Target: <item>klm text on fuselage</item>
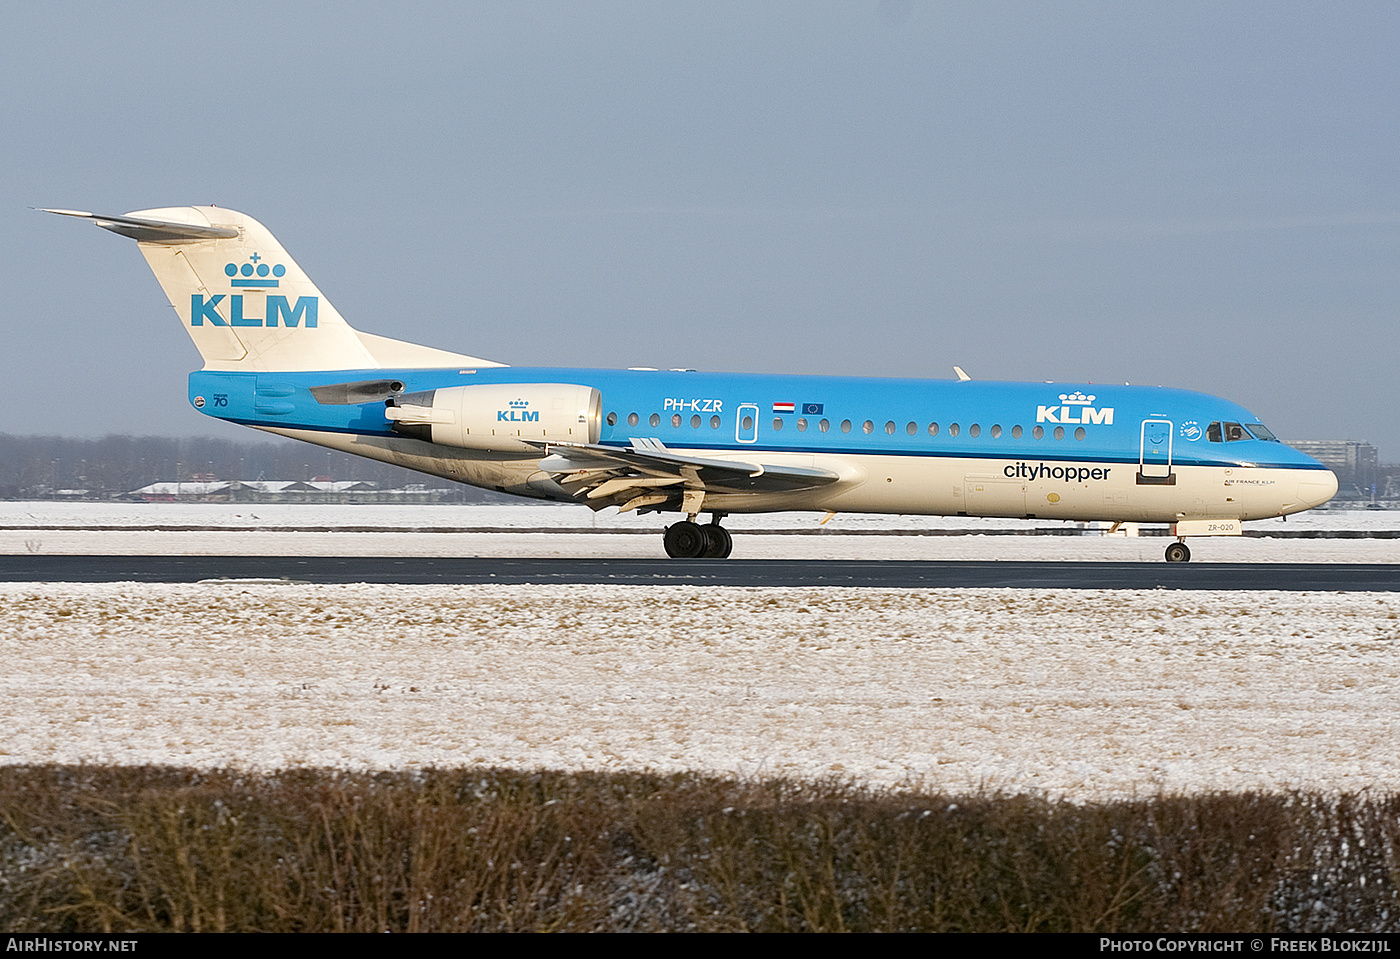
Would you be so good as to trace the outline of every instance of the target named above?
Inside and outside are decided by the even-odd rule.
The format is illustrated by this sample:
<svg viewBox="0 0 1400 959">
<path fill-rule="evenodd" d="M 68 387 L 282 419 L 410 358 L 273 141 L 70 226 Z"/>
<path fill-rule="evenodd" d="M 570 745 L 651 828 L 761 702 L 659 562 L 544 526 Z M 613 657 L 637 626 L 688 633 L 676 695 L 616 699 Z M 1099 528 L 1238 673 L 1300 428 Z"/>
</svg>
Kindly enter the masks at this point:
<svg viewBox="0 0 1400 959">
<path fill-rule="evenodd" d="M 1045 422 L 1063 424 L 1092 424 L 1113 425 L 1113 408 L 1096 409 L 1091 406 L 1079 405 L 1049 406 L 1039 405 L 1037 409 L 1036 423 Z"/>
</svg>

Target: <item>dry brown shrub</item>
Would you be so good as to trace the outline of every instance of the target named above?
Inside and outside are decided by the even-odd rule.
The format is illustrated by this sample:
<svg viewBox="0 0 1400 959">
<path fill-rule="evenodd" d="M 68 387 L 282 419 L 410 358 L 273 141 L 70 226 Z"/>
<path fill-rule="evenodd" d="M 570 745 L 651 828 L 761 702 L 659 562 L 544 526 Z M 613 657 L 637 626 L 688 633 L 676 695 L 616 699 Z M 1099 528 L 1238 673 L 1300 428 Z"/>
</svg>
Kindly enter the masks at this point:
<svg viewBox="0 0 1400 959">
<path fill-rule="evenodd" d="M 513 931 L 542 930 L 965 931 L 1395 931 L 1399 923 L 1400 797 L 1223 793 L 1083 805 L 1021 795 L 960 796 L 868 789 L 839 780 L 744 782 L 696 775 L 588 774 L 467 768 L 384 774 L 301 769 L 266 775 L 153 767 L 0 767 L 0 927 L 8 931 Z"/>
</svg>

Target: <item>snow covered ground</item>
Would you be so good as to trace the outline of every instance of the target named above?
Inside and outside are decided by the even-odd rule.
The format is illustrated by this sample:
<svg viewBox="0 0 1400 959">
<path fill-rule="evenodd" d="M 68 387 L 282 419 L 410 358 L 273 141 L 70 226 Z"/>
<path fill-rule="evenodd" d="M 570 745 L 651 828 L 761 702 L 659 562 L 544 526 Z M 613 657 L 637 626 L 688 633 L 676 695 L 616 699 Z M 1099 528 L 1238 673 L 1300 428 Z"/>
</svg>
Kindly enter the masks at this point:
<svg viewBox="0 0 1400 959">
<path fill-rule="evenodd" d="M 663 558 L 660 530 L 675 517 L 593 512 L 581 506 L 536 504 L 449 506 L 0 502 L 0 553 L 214 555 L 497 556 Z M 839 515 L 823 527 L 820 514 L 788 513 L 729 517 L 725 523 L 734 532 L 735 558 L 930 559 L 1160 562 L 1167 540 L 1160 536 L 1106 537 L 1094 530 L 1073 536 L 930 535 L 966 531 L 1078 531 L 1078 524 L 950 517 Z M 1192 539 L 1194 562 L 1400 562 L 1400 539 L 1299 539 L 1234 537 Z M 1306 512 L 1290 519 L 1248 524 L 1250 530 L 1281 532 L 1308 530 L 1400 530 L 1400 511 L 1333 511 Z"/>
<path fill-rule="evenodd" d="M 581 505 L 520 502 L 464 505 L 318 504 L 222 504 L 54 501 L 0 501 L 0 528 L 123 526 L 219 526 L 233 529 L 311 527 L 538 528 L 566 530 L 652 530 L 676 519 L 675 514 L 623 514 L 611 509 L 596 513 Z M 841 513 L 826 525 L 833 530 L 894 531 L 984 529 L 1024 530 L 1037 528 L 1058 529 L 1076 526 L 1060 522 L 986 518 L 905 516 Z M 1400 511 L 1323 509 L 1305 512 L 1288 518 L 1248 523 L 1247 529 L 1261 531 L 1400 529 Z M 824 513 L 733 514 L 725 524 L 744 530 L 799 530 L 817 528 Z"/>
<path fill-rule="evenodd" d="M 162 763 L 270 768 L 299 764 L 378 769 L 479 762 L 527 767 L 692 769 L 757 776 L 834 774 L 874 783 L 1038 791 L 1086 799 L 1213 789 L 1400 789 L 1400 594 L 1250 592 L 394 586 L 50 584 L 0 584 L 0 651 L 8 677 L 0 696 L 0 762 Z M 0 552 L 661 556 L 658 517 L 622 517 L 554 506 L 431 507 L 0 503 Z M 733 517 L 737 556 L 903 558 L 1160 560 L 1163 537 L 900 535 L 913 532 L 1034 526 L 1013 521 L 837 516 L 822 535 L 791 535 L 816 528 L 818 516 Z M 1197 560 L 1400 562 L 1400 539 L 1226 539 L 1192 541 Z M 1295 517 L 1286 529 L 1398 529 L 1400 513 L 1329 511 Z M 521 532 L 406 532 L 425 528 Z"/>
<path fill-rule="evenodd" d="M 691 769 L 764 776 L 833 774 L 876 783 L 1039 791 L 1085 799 L 1213 789 L 1400 789 L 1400 594 L 1372 594 L 604 587 L 477 587 L 12 584 L 0 586 L 0 652 L 6 664 L 0 762 L 162 763 L 272 768 L 303 764 L 364 768 L 480 763 L 530 767 Z"/>
</svg>

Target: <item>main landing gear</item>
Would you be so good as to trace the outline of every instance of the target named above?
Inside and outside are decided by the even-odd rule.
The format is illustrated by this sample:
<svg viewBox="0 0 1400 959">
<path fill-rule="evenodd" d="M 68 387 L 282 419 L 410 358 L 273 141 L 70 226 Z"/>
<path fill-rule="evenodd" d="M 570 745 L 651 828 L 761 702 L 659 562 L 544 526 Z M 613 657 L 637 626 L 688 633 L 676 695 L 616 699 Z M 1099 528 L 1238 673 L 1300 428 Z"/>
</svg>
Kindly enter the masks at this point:
<svg viewBox="0 0 1400 959">
<path fill-rule="evenodd" d="M 1165 552 L 1165 560 L 1169 563 L 1184 563 L 1190 561 L 1190 551 L 1184 542 L 1178 541 L 1167 546 Z"/>
<path fill-rule="evenodd" d="M 732 536 L 719 523 L 719 516 L 715 516 L 710 523 L 702 525 L 689 520 L 678 522 L 666 528 L 664 535 L 664 544 L 667 555 L 672 558 L 728 558 L 732 551 Z"/>
</svg>

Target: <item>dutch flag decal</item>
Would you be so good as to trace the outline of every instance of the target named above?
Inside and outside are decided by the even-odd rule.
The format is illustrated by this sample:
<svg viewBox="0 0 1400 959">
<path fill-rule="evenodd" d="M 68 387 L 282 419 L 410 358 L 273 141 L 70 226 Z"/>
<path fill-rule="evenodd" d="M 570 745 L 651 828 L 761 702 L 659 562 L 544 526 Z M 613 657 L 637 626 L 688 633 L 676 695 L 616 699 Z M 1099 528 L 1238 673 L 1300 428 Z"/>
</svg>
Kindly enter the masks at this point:
<svg viewBox="0 0 1400 959">
<path fill-rule="evenodd" d="M 772 413 L 792 413 L 796 411 L 796 406 L 794 402 L 774 402 L 772 408 Z"/>
</svg>

